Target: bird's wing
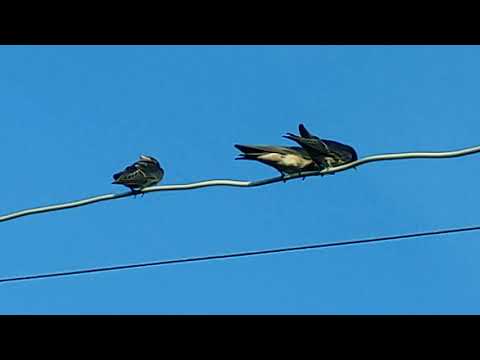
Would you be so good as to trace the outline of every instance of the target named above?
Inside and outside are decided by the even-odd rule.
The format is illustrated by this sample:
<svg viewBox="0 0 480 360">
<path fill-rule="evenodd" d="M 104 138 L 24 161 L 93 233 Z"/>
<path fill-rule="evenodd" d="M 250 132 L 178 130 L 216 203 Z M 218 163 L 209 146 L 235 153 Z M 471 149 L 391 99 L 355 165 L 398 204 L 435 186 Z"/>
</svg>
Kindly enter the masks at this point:
<svg viewBox="0 0 480 360">
<path fill-rule="evenodd" d="M 256 154 L 269 153 L 290 154 L 301 155 L 305 154 L 302 148 L 298 147 L 289 147 L 269 145 L 245 145 L 235 144 L 234 146 L 239 150 L 247 154 Z"/>
<path fill-rule="evenodd" d="M 145 171 L 138 167 L 133 165 L 134 166 L 129 166 L 123 171 L 119 173 L 113 175 L 115 182 L 116 183 L 128 185 L 133 185 L 135 186 L 141 184 L 145 181 L 146 176 Z"/>
<path fill-rule="evenodd" d="M 307 138 L 311 138 L 312 136 L 308 130 L 307 130 L 303 124 L 299 124 L 299 132 L 301 137 Z"/>
<path fill-rule="evenodd" d="M 321 140 L 317 138 L 308 138 L 299 136 L 291 133 L 288 133 L 282 137 L 295 141 L 303 148 L 308 151 L 312 150 L 319 154 L 325 155 L 329 155 L 329 149 L 326 143 Z"/>
<path fill-rule="evenodd" d="M 343 161 L 347 162 L 356 161 L 358 158 L 357 154 L 353 147 L 331 140 L 325 140 L 327 139 L 323 140 L 327 145 L 331 152 L 337 154 Z"/>
<path fill-rule="evenodd" d="M 138 169 L 133 165 L 130 165 L 123 170 L 113 175 L 114 180 L 117 180 L 125 176 L 130 173 L 132 173 Z"/>
<path fill-rule="evenodd" d="M 152 163 L 138 162 L 134 165 L 136 166 L 143 171 L 146 178 L 151 179 L 158 179 L 159 181 L 163 178 L 164 174 L 164 170 L 158 164 Z"/>
</svg>

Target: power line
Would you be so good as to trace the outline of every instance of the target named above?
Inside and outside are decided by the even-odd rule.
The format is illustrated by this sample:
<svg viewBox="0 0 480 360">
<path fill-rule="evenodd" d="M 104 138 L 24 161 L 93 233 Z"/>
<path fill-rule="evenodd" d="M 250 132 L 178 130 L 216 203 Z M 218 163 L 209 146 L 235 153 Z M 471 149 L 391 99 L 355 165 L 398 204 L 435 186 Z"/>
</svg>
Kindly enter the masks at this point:
<svg viewBox="0 0 480 360">
<path fill-rule="evenodd" d="M 191 262 L 206 261 L 211 260 L 260 255 L 304 250 L 308 250 L 320 248 L 333 247 L 391 240 L 395 240 L 426 236 L 437 235 L 480 230 L 480 226 L 450 229 L 399 235 L 357 240 L 353 240 L 331 243 L 316 244 L 264 250 L 249 251 L 237 253 L 185 258 L 181 259 L 166 260 L 144 263 L 131 264 L 107 267 L 103 267 L 71 271 L 22 276 L 9 278 L 0 279 L 0 283 L 5 282 L 11 282 L 56 277 L 69 276 L 89 273 L 102 272 L 135 268 L 184 263 Z"/>
<path fill-rule="evenodd" d="M 141 193 L 164 191 L 188 190 L 206 187 L 215 186 L 246 187 L 254 187 L 277 183 L 298 178 L 330 174 L 343 171 L 369 163 L 378 161 L 397 160 L 419 158 L 447 158 L 464 156 L 480 152 L 480 146 L 479 146 L 459 150 L 442 152 L 416 152 L 398 153 L 374 155 L 363 158 L 353 162 L 319 171 L 313 171 L 305 172 L 299 175 L 293 174 L 283 177 L 280 176 L 256 181 L 246 181 L 222 179 L 216 180 L 208 180 L 186 184 L 168 185 L 164 185 L 148 187 L 140 191 Z M 80 200 L 54 205 L 40 207 L 22 210 L 0 216 L 0 222 L 8 221 L 13 219 L 40 213 L 56 211 L 83 206 L 98 202 L 118 199 L 138 194 L 138 192 L 126 192 L 118 194 L 108 194 L 96 196 Z"/>
</svg>

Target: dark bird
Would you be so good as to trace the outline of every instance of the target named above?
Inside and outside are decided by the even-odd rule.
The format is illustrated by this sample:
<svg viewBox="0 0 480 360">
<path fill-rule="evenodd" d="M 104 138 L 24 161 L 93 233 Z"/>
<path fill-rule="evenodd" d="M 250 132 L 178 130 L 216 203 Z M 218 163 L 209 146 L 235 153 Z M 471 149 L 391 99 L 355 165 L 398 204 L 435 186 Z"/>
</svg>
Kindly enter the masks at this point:
<svg viewBox="0 0 480 360">
<path fill-rule="evenodd" d="M 312 134 L 307 130 L 303 124 L 299 124 L 299 130 L 300 136 L 290 133 L 282 136 L 298 143 L 308 154 L 317 165 L 321 169 L 338 166 L 347 163 L 355 161 L 358 159 L 357 153 L 351 146 L 331 140 L 321 139 L 319 137 Z"/>
<path fill-rule="evenodd" d="M 113 175 L 114 180 L 111 184 L 120 184 L 129 187 L 131 191 L 135 192 L 149 186 L 154 185 L 161 181 L 164 176 L 164 170 L 156 159 L 150 156 L 140 155 L 140 159 L 133 164 L 125 168 L 124 170 Z"/>
<path fill-rule="evenodd" d="M 289 147 L 283 146 L 255 145 L 246 145 L 234 144 L 235 147 L 242 152 L 235 160 L 255 160 L 270 166 L 274 168 L 281 173 L 283 178 L 286 174 L 301 174 L 301 172 L 319 170 L 318 166 L 314 163 L 309 155 L 303 148 L 296 146 Z"/>
</svg>

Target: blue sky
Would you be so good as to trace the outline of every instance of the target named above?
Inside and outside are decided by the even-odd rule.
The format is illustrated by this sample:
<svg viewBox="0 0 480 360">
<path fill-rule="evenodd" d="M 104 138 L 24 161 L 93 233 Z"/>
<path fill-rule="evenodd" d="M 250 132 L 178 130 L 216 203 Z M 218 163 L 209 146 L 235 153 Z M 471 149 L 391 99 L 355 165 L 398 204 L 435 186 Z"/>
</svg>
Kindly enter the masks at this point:
<svg viewBox="0 0 480 360">
<path fill-rule="evenodd" d="M 0 148 L 4 165 L 0 214 L 125 190 L 112 184 L 111 175 L 137 159 L 141 153 L 157 157 L 165 170 L 164 185 L 214 179 L 254 180 L 277 176 L 274 170 L 259 163 L 236 161 L 234 143 L 292 144 L 280 136 L 288 131 L 295 132 L 300 121 L 318 136 L 353 145 L 360 157 L 383 153 L 417 151 L 446 151 L 479 145 L 479 123 L 480 46 L 0 46 Z M 331 176 L 309 178 L 255 188 L 212 187 L 188 191 L 161 192 L 15 219 L 0 224 L 0 278 L 180 258 L 349 240 L 430 230 L 478 225 L 478 154 L 460 158 L 405 160 L 373 163 Z M 305 251 L 174 265 L 0 284 L 0 314 L 480 314 L 480 272 L 478 232 Z"/>
</svg>

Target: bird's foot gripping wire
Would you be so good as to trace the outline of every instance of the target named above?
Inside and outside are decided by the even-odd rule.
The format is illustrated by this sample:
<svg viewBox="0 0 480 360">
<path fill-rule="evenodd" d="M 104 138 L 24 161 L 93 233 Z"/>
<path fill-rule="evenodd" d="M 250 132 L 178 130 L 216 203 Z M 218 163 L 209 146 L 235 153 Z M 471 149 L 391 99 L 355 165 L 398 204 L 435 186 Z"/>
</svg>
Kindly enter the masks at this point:
<svg viewBox="0 0 480 360">
<path fill-rule="evenodd" d="M 334 166 L 323 166 L 325 167 L 321 168 L 321 170 L 327 170 L 327 171 L 331 169 Z M 326 175 L 333 175 L 336 173 L 334 172 L 330 172 L 332 173 L 324 174 L 320 173 L 320 177 L 321 175 L 322 177 Z"/>
<path fill-rule="evenodd" d="M 131 191 L 134 196 L 135 199 L 137 195 L 141 194 L 143 198 L 144 195 L 144 192 L 141 191 L 137 189 L 133 189 L 132 187 Z"/>
</svg>

